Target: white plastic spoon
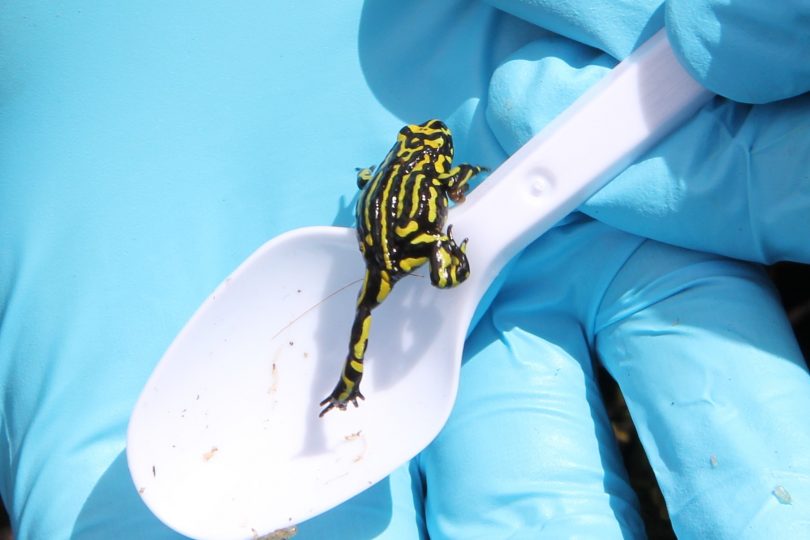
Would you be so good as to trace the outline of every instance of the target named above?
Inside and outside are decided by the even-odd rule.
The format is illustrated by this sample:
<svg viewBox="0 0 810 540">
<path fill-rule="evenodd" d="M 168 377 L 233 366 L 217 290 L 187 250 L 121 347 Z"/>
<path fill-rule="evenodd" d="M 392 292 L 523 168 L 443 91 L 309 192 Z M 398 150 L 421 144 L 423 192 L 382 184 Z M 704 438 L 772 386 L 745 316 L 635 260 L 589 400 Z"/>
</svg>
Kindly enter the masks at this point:
<svg viewBox="0 0 810 540">
<path fill-rule="evenodd" d="M 360 407 L 333 411 L 319 419 L 319 402 L 330 393 L 344 364 L 355 301 L 364 269 L 353 228 L 318 227 L 295 230 L 273 239 L 251 256 L 205 301 L 162 358 L 143 391 L 130 419 L 127 453 L 132 478 L 146 504 L 165 524 L 191 537 L 213 539 L 251 538 L 298 523 L 333 507 L 374 484 L 428 445 L 444 424 L 454 403 L 465 336 L 474 312 L 491 283 L 510 258 L 576 208 L 632 160 L 712 97 L 679 66 L 662 30 L 489 176 L 449 217 L 456 238 L 469 238 L 468 254 L 473 274 L 455 290 L 435 290 L 425 276 L 406 277 L 374 313 Z"/>
</svg>

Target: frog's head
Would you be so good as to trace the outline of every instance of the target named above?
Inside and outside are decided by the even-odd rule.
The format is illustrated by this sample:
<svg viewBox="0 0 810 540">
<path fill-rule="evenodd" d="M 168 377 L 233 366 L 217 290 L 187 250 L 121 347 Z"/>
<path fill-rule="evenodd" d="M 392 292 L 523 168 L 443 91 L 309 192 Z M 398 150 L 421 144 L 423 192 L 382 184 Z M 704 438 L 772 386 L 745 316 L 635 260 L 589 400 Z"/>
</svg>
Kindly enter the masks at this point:
<svg viewBox="0 0 810 540">
<path fill-rule="evenodd" d="M 440 156 L 444 156 L 448 163 L 452 161 L 454 151 L 451 132 L 443 121 L 436 119 L 432 119 L 420 124 L 416 124 L 408 125 L 402 128 L 399 133 L 398 142 L 400 146 L 416 150 L 421 149 L 427 150 L 434 155 L 434 161 Z"/>
</svg>

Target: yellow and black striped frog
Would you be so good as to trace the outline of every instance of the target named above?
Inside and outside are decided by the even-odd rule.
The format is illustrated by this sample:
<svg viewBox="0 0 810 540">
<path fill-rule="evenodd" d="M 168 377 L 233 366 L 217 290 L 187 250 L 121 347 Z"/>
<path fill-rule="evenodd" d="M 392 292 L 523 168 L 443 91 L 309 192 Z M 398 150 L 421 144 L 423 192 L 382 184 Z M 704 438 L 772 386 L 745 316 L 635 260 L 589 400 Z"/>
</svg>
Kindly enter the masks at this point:
<svg viewBox="0 0 810 540">
<path fill-rule="evenodd" d="M 450 201 L 463 202 L 470 178 L 487 169 L 467 164 L 452 165 L 454 151 L 451 132 L 442 121 L 433 119 L 418 125 L 407 125 L 400 130 L 396 142 L 380 165 L 358 170 L 357 181 L 360 192 L 356 207 L 356 227 L 360 251 L 365 259 L 366 273 L 357 299 L 356 312 L 350 336 L 349 350 L 340 379 L 331 394 L 319 404 L 324 407 L 319 416 L 334 408 L 345 410 L 349 401 L 357 407 L 357 398 L 364 399 L 358 387 L 363 373 L 363 362 L 369 335 L 372 310 L 386 298 L 397 281 L 421 265 L 429 263 L 431 283 L 436 287 L 447 288 L 458 285 L 468 277 L 470 270 L 466 254 L 467 238 L 458 245 L 453 239 L 451 226 L 444 231 Z"/>
</svg>

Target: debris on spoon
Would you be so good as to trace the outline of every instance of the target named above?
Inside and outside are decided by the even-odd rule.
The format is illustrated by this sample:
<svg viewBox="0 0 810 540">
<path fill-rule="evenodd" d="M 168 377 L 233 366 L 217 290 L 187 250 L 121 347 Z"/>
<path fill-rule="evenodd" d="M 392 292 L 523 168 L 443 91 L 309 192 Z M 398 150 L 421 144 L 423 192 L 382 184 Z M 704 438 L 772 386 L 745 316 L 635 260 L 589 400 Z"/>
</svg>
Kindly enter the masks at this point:
<svg viewBox="0 0 810 540">
<path fill-rule="evenodd" d="M 779 485 L 773 489 L 772 493 L 781 504 L 786 505 L 792 505 L 792 498 L 790 494 L 783 486 Z"/>
<path fill-rule="evenodd" d="M 297 527 L 294 526 L 286 528 L 277 530 L 266 535 L 260 537 L 254 530 L 254 540 L 287 540 L 291 538 L 297 534 Z"/>
</svg>

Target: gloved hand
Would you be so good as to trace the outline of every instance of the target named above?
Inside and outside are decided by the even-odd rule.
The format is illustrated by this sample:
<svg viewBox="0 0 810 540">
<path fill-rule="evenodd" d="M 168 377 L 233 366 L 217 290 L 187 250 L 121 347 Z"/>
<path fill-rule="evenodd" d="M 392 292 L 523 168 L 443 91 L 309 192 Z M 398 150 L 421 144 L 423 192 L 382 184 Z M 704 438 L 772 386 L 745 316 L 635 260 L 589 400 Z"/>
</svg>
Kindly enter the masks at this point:
<svg viewBox="0 0 810 540">
<path fill-rule="evenodd" d="M 806 30 L 810 9 L 805 1 L 781 3 L 779 9 L 770 9 L 755 1 L 728 2 L 680 0 L 623 3 L 571 1 L 548 4 L 527 1 L 495 0 L 491 3 L 556 33 L 527 45 L 498 67 L 492 80 L 487 115 L 494 133 L 507 151 L 512 152 L 664 23 L 674 48 L 688 70 L 712 90 L 744 104 L 718 98 L 673 135 L 625 171 L 583 206 L 583 212 L 625 231 L 677 245 L 759 262 L 786 260 L 810 263 L 810 245 L 799 231 L 810 231 L 810 176 L 810 69 L 805 59 L 810 57 L 810 34 Z"/>
<path fill-rule="evenodd" d="M 592 358 L 602 362 L 621 386 L 666 500 L 675 531 L 682 538 L 759 538 L 772 535 L 801 538 L 809 533 L 810 460 L 805 453 L 810 435 L 802 420 L 810 411 L 810 377 L 773 290 L 760 269 L 717 256 L 680 249 L 621 232 L 581 216 L 574 216 L 526 250 L 506 275 L 502 290 L 468 340 L 458 401 L 452 417 L 436 441 L 396 477 L 399 485 L 410 482 L 419 495 L 416 514 L 424 506 L 424 528 L 432 538 L 642 537 L 645 533 L 595 384 Z M 792 156 L 792 149 L 806 147 L 807 104 L 798 98 L 786 104 L 751 109 L 719 98 L 671 138 L 657 147 L 588 203 L 585 210 L 601 217 L 606 214 L 627 230 L 652 234 L 668 241 L 760 261 L 787 258 L 807 261 L 807 189 L 788 190 L 807 183 L 805 154 Z M 555 33 L 544 33 L 495 16 L 487 27 L 527 43 L 503 61 L 491 52 L 494 69 L 487 92 L 486 123 L 479 107 L 469 121 L 471 142 L 484 140 L 489 127 L 505 150 L 512 152 L 664 22 L 659 2 L 549 3 L 502 1 L 497 6 Z M 400 23 L 412 31 L 411 41 L 368 54 L 367 66 L 381 55 L 384 77 L 370 78 L 374 91 L 390 107 L 409 112 L 420 106 L 397 98 L 406 78 L 390 71 L 421 51 L 420 43 L 430 41 L 431 51 L 451 51 L 462 43 L 475 58 L 478 40 L 442 36 L 430 25 L 421 34 L 405 8 L 376 21 L 379 36 L 389 36 Z M 452 71 L 444 78 L 416 71 L 421 88 L 468 89 L 471 81 L 452 68 L 459 65 L 440 55 L 436 63 Z M 328 514 L 300 527 L 314 537 L 336 529 Z M 740 164 L 759 160 L 749 173 L 768 198 L 734 176 Z M 757 147 L 739 155 L 738 140 L 747 138 L 771 150 Z M 467 25 L 453 30 L 462 37 Z M 765 173 L 782 171 L 776 180 Z M 395 46 L 403 49 L 398 63 Z"/>
<path fill-rule="evenodd" d="M 197 1 L 155 5 L 138 1 L 116 6 L 10 3 L 0 16 L 3 47 L 0 141 L 0 371 L 3 383 L 0 487 L 19 538 L 176 538 L 142 504 L 128 477 L 123 450 L 127 415 L 156 361 L 200 302 L 235 266 L 266 239 L 294 227 L 332 222 L 350 226 L 355 167 L 383 155 L 400 124 L 439 116 L 451 124 L 460 160 L 496 166 L 511 149 L 489 109 L 508 58 L 549 33 L 480 4 L 367 2 L 362 8 L 344 3 L 270 5 L 256 1 L 233 6 Z M 752 514 L 751 535 L 772 526 L 799 527 L 793 516 L 807 515 L 807 430 L 794 430 L 810 410 L 807 375 L 771 289 L 756 269 L 715 257 L 660 245 L 577 215 L 526 251 L 506 275 L 502 291 L 470 337 L 457 407 L 446 429 L 424 453 L 383 482 L 339 508 L 300 526 L 300 538 L 334 538 L 497 537 L 543 529 L 551 536 L 641 534 L 640 520 L 592 376 L 590 357 L 597 352 L 623 387 L 680 532 L 726 532 Z M 793 496 L 792 505 L 782 504 L 771 492 L 780 486 Z"/>
<path fill-rule="evenodd" d="M 484 515 L 493 536 L 589 536 L 602 538 L 641 535 L 594 383 L 591 358 L 599 358 L 620 385 L 666 499 L 676 533 L 683 538 L 760 538 L 771 535 L 802 537 L 810 533 L 804 501 L 810 493 L 810 461 L 804 454 L 810 435 L 802 419 L 810 410 L 810 379 L 771 288 L 759 271 L 738 263 L 625 236 L 594 223 L 570 221 L 528 248 L 507 278 L 502 292 L 470 339 L 457 410 L 436 442 L 420 456 L 428 487 L 428 522 L 439 536 L 470 537 L 480 534 L 481 507 L 502 506 Z M 810 189 L 810 101 L 807 94 L 769 105 L 745 106 L 719 98 L 584 205 L 584 212 L 624 230 L 676 244 L 759 261 L 786 259 L 810 261 Z M 487 119 L 502 147 L 511 153 L 658 27 L 665 15 L 658 2 L 504 2 L 491 3 L 554 33 L 528 43 L 496 68 L 489 90 Z M 795 96 L 810 89 L 805 65 L 790 64 L 793 49 L 778 48 L 785 36 L 804 36 L 791 45 L 808 55 L 806 30 L 778 20 L 778 13 L 752 17 L 753 3 L 718 6 L 673 1 L 667 5 L 666 22 L 681 57 L 696 62 L 689 68 L 714 90 L 753 102 Z M 762 36 L 781 28 L 779 37 L 761 48 L 754 25 L 763 18 Z M 720 32 L 724 39 L 717 44 L 691 32 Z M 484 487 L 483 477 L 501 478 L 503 483 Z M 741 64 L 753 73 L 736 82 Z M 720 25 L 702 24 L 711 15 Z"/>
<path fill-rule="evenodd" d="M 0 489 L 18 539 L 178 538 L 146 509 L 130 479 L 124 451 L 127 422 L 137 396 L 162 353 L 206 296 L 250 253 L 272 237 L 295 227 L 336 222 L 349 226 L 353 219 L 348 203 L 356 193 L 356 167 L 384 155 L 402 122 L 378 104 L 365 83 L 357 56 L 358 4 L 341 2 L 300 3 L 184 1 L 165 3 L 138 1 L 104 5 L 94 2 L 26 2 L 6 2 L 0 12 L 0 118 L 0 377 L 1 385 Z"/>
</svg>

